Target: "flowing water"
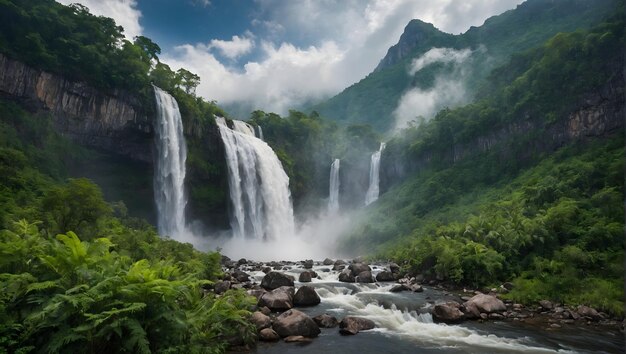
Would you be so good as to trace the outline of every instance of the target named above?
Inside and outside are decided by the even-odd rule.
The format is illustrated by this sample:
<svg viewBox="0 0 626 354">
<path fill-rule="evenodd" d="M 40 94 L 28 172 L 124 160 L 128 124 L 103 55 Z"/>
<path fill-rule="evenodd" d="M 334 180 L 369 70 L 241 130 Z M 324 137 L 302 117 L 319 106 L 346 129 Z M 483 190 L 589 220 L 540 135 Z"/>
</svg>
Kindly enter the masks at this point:
<svg viewBox="0 0 626 354">
<path fill-rule="evenodd" d="M 328 208 L 329 212 L 336 213 L 339 209 L 339 194 L 340 182 L 339 178 L 340 160 L 336 158 L 331 165 L 330 177 L 329 188 L 329 199 Z"/>
<path fill-rule="evenodd" d="M 269 354 L 299 353 L 303 354 L 318 353 L 495 353 L 623 353 L 623 334 L 616 331 L 604 331 L 595 327 L 573 325 L 555 330 L 544 329 L 520 322 L 504 321 L 490 321 L 483 323 L 470 321 L 457 325 L 435 324 L 427 310 L 438 302 L 449 301 L 457 298 L 444 292 L 426 287 L 423 293 L 402 292 L 398 293 L 388 292 L 394 283 L 359 284 L 338 282 L 338 273 L 330 270 L 331 266 L 315 266 L 314 269 L 321 278 L 305 284 L 296 282 L 295 286 L 308 285 L 314 287 L 321 298 L 321 304 L 313 307 L 297 308 L 312 317 L 326 312 L 340 319 L 348 315 L 360 316 L 373 320 L 376 324 L 376 329 L 361 332 L 354 336 L 343 336 L 338 333 L 338 328 L 322 329 L 321 335 L 308 344 L 278 343 L 259 343 L 255 352 Z M 286 271 L 297 279 L 302 269 L 296 268 Z M 265 274 L 261 272 L 252 272 L 256 281 L 260 282 Z M 374 274 L 382 269 L 373 267 Z"/>
<path fill-rule="evenodd" d="M 183 132 L 183 126 L 178 105 L 175 99 L 166 92 L 154 86 L 157 110 L 157 119 L 155 123 L 156 159 L 154 186 L 154 195 L 157 208 L 157 221 L 159 233 L 163 235 L 168 235 L 175 239 L 179 239 L 185 230 L 185 207 L 187 202 L 184 190 L 184 183 L 186 172 L 185 166 L 186 158 L 186 144 Z"/>
<path fill-rule="evenodd" d="M 379 175 L 381 154 L 384 149 L 386 145 L 383 141 L 381 143 L 378 151 L 374 152 L 371 156 L 370 170 L 369 177 L 369 186 L 366 194 L 365 201 L 365 205 L 368 205 L 377 200 L 379 196 Z"/>
<path fill-rule="evenodd" d="M 254 127 L 244 122 L 233 120 L 233 129 L 229 128 L 223 118 L 217 118 L 220 134 L 225 146 L 228 171 L 229 189 L 232 209 L 231 213 L 231 226 L 234 236 L 241 239 L 248 238 L 259 240 L 275 240 L 293 235 L 294 231 L 293 210 L 289 188 L 289 179 L 274 151 L 263 141 L 255 137 Z"/>
<path fill-rule="evenodd" d="M 260 125 L 256 126 L 258 127 L 258 138 L 264 141 L 264 137 L 262 127 Z"/>
</svg>

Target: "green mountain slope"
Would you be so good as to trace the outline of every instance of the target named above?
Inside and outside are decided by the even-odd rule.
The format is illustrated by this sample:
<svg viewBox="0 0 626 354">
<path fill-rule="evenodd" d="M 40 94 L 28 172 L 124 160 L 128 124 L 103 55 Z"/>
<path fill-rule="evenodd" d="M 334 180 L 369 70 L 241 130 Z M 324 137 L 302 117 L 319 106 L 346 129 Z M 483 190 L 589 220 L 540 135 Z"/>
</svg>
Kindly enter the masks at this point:
<svg viewBox="0 0 626 354">
<path fill-rule="evenodd" d="M 452 35 L 441 32 L 429 24 L 414 19 L 408 24 L 398 43 L 390 49 L 374 72 L 330 99 L 311 108 L 330 119 L 347 123 L 367 123 L 383 133 L 393 126 L 394 120 L 392 114 L 402 94 L 413 87 L 428 87 L 432 82 L 434 76 L 449 73 L 445 68 L 424 68 L 431 71 L 425 75 L 413 77 L 408 74 L 408 67 L 412 60 L 433 48 L 479 49 L 470 64 L 473 68 L 465 79 L 470 96 L 484 81 L 493 68 L 506 62 L 512 54 L 523 51 L 536 46 L 557 33 L 587 28 L 598 22 L 613 10 L 617 2 L 613 0 L 590 1 L 580 0 L 560 0 L 556 1 L 530 0 L 520 5 L 515 9 L 489 19 L 480 27 L 474 27 L 460 35 Z"/>
<path fill-rule="evenodd" d="M 515 279 L 516 290 L 509 295 L 519 301 L 535 301 L 545 297 L 574 304 L 587 303 L 618 315 L 623 313 L 623 278 L 624 84 L 623 70 L 624 22 L 620 16 L 590 30 L 558 34 L 536 49 L 518 56 L 495 72 L 516 73 L 506 77 L 495 75 L 488 80 L 492 89 L 478 102 L 455 109 L 443 110 L 432 120 L 390 141 L 382 157 L 387 184 L 398 182 L 363 214 L 362 223 L 346 241 L 346 249 L 368 252 L 377 245 L 381 255 L 404 262 L 406 266 L 429 277 L 465 285 L 480 286 Z"/>
</svg>

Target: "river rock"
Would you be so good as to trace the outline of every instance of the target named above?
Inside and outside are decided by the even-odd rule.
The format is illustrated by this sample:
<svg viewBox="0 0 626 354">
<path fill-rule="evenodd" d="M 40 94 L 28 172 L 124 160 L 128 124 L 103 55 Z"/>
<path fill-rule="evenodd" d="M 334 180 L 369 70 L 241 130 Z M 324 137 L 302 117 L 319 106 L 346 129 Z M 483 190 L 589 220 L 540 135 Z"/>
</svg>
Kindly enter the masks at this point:
<svg viewBox="0 0 626 354">
<path fill-rule="evenodd" d="M 359 283 L 374 283 L 375 281 L 373 276 L 372 275 L 371 271 L 362 271 L 364 272 L 360 272 L 355 278 L 355 281 Z"/>
<path fill-rule="evenodd" d="M 312 268 L 314 263 L 313 260 L 305 260 L 303 263 L 304 268 L 306 269 L 310 269 Z"/>
<path fill-rule="evenodd" d="M 244 258 L 242 258 L 238 260 L 237 265 L 244 265 L 248 263 L 248 261 Z"/>
<path fill-rule="evenodd" d="M 271 321 L 270 317 L 259 311 L 257 311 L 252 314 L 251 318 L 251 322 L 256 326 L 258 332 L 259 331 L 263 329 L 271 327 Z"/>
<path fill-rule="evenodd" d="M 407 286 L 409 290 L 411 290 L 413 292 L 422 292 L 424 291 L 422 286 L 418 284 L 411 284 Z"/>
<path fill-rule="evenodd" d="M 318 304 L 322 301 L 319 296 L 313 288 L 309 286 L 301 286 L 297 291 L 293 299 L 294 306 L 313 306 Z"/>
<path fill-rule="evenodd" d="M 257 298 L 257 300 L 259 300 L 263 294 L 267 293 L 267 291 L 266 290 L 261 288 L 262 289 L 251 289 L 247 291 L 248 294 Z"/>
<path fill-rule="evenodd" d="M 540 301 L 539 302 L 540 306 L 545 310 L 549 310 L 553 309 L 554 306 L 552 302 L 547 300 L 542 300 Z"/>
<path fill-rule="evenodd" d="M 342 282 L 354 283 L 355 281 L 355 277 L 354 277 L 349 269 L 346 269 L 339 274 L 338 280 Z"/>
<path fill-rule="evenodd" d="M 272 328 L 263 328 L 259 333 L 259 339 L 262 341 L 266 341 L 270 342 L 277 341 L 281 338 L 280 337 Z"/>
<path fill-rule="evenodd" d="M 398 264 L 394 263 L 390 263 L 389 266 L 390 271 L 395 274 L 400 272 L 400 268 Z"/>
<path fill-rule="evenodd" d="M 594 309 L 590 307 L 584 305 L 580 305 L 577 309 L 577 312 L 580 316 L 589 318 L 595 321 L 600 319 L 602 318 L 600 314 Z"/>
<path fill-rule="evenodd" d="M 241 283 L 250 281 L 249 280 L 249 275 L 246 273 L 238 269 L 235 269 L 232 273 L 232 277 L 236 279 Z"/>
<path fill-rule="evenodd" d="M 333 265 L 334 263 L 335 262 L 331 259 L 327 258 L 321 263 L 324 265 Z"/>
<path fill-rule="evenodd" d="M 228 290 L 229 290 L 231 286 L 231 282 L 229 281 L 218 281 L 220 282 L 216 282 L 214 286 L 214 290 L 216 294 L 222 294 Z"/>
<path fill-rule="evenodd" d="M 294 289 L 293 287 L 283 286 L 266 293 L 261 296 L 258 302 L 258 307 L 266 306 L 270 309 L 274 311 L 281 311 L 290 309 L 293 307 Z"/>
<path fill-rule="evenodd" d="M 375 328 L 375 323 L 371 320 L 365 318 L 352 316 L 348 316 L 343 318 L 339 325 L 340 329 L 340 333 L 346 335 L 354 335 L 363 330 L 369 330 Z"/>
<path fill-rule="evenodd" d="M 453 323 L 459 322 L 465 317 L 463 312 L 460 309 L 460 304 L 456 302 L 447 302 L 434 305 L 433 312 L 432 311 L 433 318 L 436 322 Z"/>
<path fill-rule="evenodd" d="M 302 336 L 289 336 L 283 339 L 287 343 L 294 343 L 292 342 L 299 343 L 307 343 L 313 341 L 311 340 L 313 339 Z"/>
<path fill-rule="evenodd" d="M 261 282 L 262 287 L 268 290 L 273 290 L 283 286 L 294 286 L 294 279 L 293 277 L 276 271 L 272 271 L 264 276 Z"/>
<path fill-rule="evenodd" d="M 376 275 L 376 281 L 380 282 L 393 281 L 395 280 L 394 275 L 391 271 L 382 271 Z"/>
<path fill-rule="evenodd" d="M 354 263 L 350 264 L 348 268 L 349 268 L 352 274 L 352 276 L 357 276 L 361 273 L 366 271 L 370 271 L 371 273 L 371 269 L 369 265 L 362 263 Z"/>
<path fill-rule="evenodd" d="M 390 292 L 399 292 L 409 290 L 404 284 L 395 284 L 390 290 Z"/>
<path fill-rule="evenodd" d="M 311 273 L 307 271 L 303 271 L 305 272 L 300 273 L 299 278 L 299 282 L 311 282 L 312 278 Z"/>
<path fill-rule="evenodd" d="M 324 328 L 333 328 L 338 326 L 338 320 L 333 316 L 331 316 L 327 314 L 323 314 L 321 315 L 315 316 L 313 319 L 319 327 Z"/>
<path fill-rule="evenodd" d="M 490 295 L 483 294 L 479 294 L 474 296 L 463 304 L 465 310 L 465 314 L 469 317 L 479 317 L 481 313 L 485 313 L 500 312 L 506 311 L 506 307 L 504 303 L 500 300 L 494 296 Z"/>
<path fill-rule="evenodd" d="M 283 313 L 276 318 L 273 325 L 273 329 L 282 337 L 295 336 L 316 337 L 321 332 L 317 324 L 307 315 L 295 309 L 291 309 Z"/>
</svg>

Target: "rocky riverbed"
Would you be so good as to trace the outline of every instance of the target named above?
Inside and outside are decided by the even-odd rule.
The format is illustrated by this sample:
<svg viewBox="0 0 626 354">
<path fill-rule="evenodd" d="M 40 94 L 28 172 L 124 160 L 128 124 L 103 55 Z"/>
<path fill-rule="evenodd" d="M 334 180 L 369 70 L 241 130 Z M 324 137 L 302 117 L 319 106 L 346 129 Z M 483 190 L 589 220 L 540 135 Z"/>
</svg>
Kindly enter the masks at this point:
<svg viewBox="0 0 626 354">
<path fill-rule="evenodd" d="M 328 350 L 344 353 L 456 352 L 594 352 L 617 353 L 624 351 L 623 323 L 609 319 L 607 315 L 585 306 L 573 308 L 544 301 L 531 307 L 501 300 L 498 294 L 511 284 L 504 284 L 501 289 L 487 289 L 483 292 L 466 289 L 446 289 L 435 282 L 425 282 L 422 277 L 407 277 L 395 263 L 369 264 L 359 260 L 348 261 L 336 260 L 262 263 L 245 260 L 233 261 L 225 257 L 223 261 L 225 276 L 223 280 L 215 284 L 214 291 L 219 294 L 231 288 L 243 288 L 258 299 L 257 310 L 251 318 L 257 329 L 259 342 L 256 348 L 248 349 L 261 353 L 316 353 Z"/>
</svg>

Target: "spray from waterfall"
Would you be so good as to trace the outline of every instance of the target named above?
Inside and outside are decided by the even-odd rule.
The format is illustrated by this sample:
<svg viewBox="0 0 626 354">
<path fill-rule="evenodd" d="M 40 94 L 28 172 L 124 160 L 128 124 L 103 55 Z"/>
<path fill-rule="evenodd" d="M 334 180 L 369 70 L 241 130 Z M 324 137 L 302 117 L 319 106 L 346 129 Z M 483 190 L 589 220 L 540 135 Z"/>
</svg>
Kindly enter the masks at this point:
<svg viewBox="0 0 626 354">
<path fill-rule="evenodd" d="M 291 236 L 295 233 L 293 210 L 289 188 L 289 179 L 274 151 L 263 141 L 255 137 L 254 128 L 245 122 L 234 120 L 232 130 L 227 125 L 224 118 L 216 118 L 218 126 L 225 147 L 228 170 L 229 188 L 232 209 L 231 213 L 231 227 L 235 238 L 250 238 L 258 240 L 274 240 Z"/>
<path fill-rule="evenodd" d="M 181 237 L 185 229 L 185 207 L 187 202 L 184 190 L 184 183 L 186 172 L 185 164 L 186 160 L 186 147 L 181 116 L 176 100 L 166 92 L 154 86 L 157 110 L 157 120 L 155 121 L 156 157 L 154 184 L 154 193 L 157 209 L 158 230 L 160 234 L 170 236 L 176 239 Z"/>
<path fill-rule="evenodd" d="M 365 201 L 365 205 L 369 205 L 378 199 L 379 195 L 379 179 L 380 161 L 382 152 L 385 148 L 386 144 L 382 141 L 378 151 L 374 152 L 371 156 L 371 160 L 369 176 L 369 186 L 366 194 Z"/>
<path fill-rule="evenodd" d="M 329 189 L 329 197 L 328 210 L 333 213 L 339 211 L 339 194 L 340 182 L 339 178 L 340 160 L 336 158 L 331 165 Z"/>
</svg>

